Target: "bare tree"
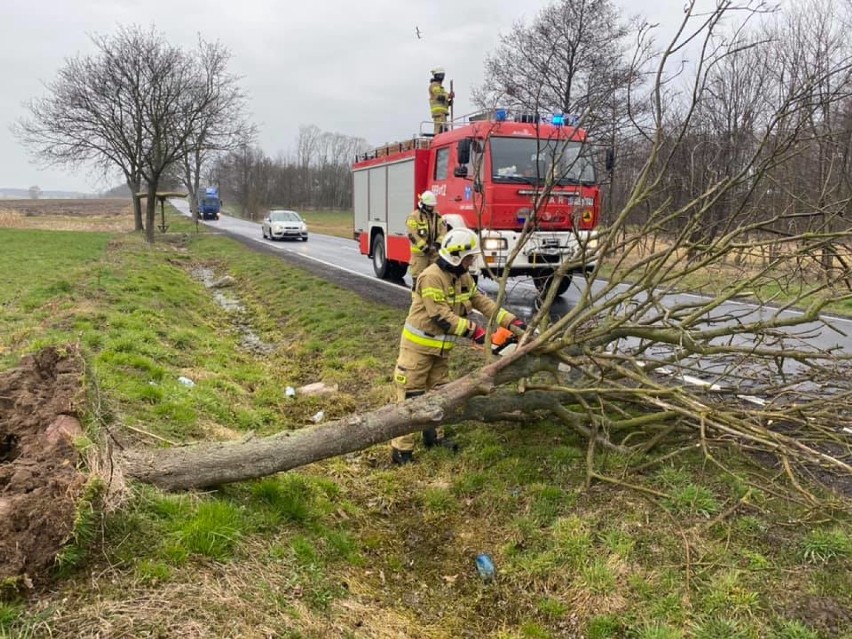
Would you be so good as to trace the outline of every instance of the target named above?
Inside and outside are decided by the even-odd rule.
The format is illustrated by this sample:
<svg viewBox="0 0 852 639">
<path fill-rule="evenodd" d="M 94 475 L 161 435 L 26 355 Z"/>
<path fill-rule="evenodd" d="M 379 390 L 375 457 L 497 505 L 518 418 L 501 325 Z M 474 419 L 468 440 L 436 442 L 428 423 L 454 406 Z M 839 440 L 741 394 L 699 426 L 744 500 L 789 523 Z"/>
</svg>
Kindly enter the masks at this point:
<svg viewBox="0 0 852 639">
<path fill-rule="evenodd" d="M 602 103 L 601 94 L 611 92 L 613 82 L 624 85 L 627 70 L 623 57 L 628 29 L 611 0 L 559 0 L 542 10 L 530 24 L 516 23 L 508 35 L 501 37 L 501 44 L 494 53 L 487 55 L 485 63 L 485 84 L 476 91 L 475 96 L 481 107 L 497 103 L 512 107 L 525 107 L 535 113 L 539 108 L 579 114 L 585 111 L 588 105 Z"/>
<path fill-rule="evenodd" d="M 170 44 L 153 28 L 121 27 L 113 36 L 94 36 L 95 54 L 70 58 L 48 86 L 48 95 L 29 104 L 30 117 L 20 120 L 14 130 L 36 157 L 46 163 L 70 166 L 93 165 L 106 174 L 117 168 L 122 172 L 132 193 L 137 231 L 145 229 L 147 241 L 154 242 L 155 195 L 163 175 L 188 154 L 219 143 L 245 125 L 239 120 L 242 98 L 234 78 L 226 73 L 227 51 L 220 46 L 200 42 L 198 53 L 188 53 Z M 139 198 L 144 184 L 148 207 L 143 221 Z"/>
<path fill-rule="evenodd" d="M 154 34 L 135 28 L 120 28 L 114 36 L 94 36 L 92 40 L 98 52 L 92 56 L 78 56 L 67 60 L 55 79 L 47 84 L 48 96 L 30 101 L 28 108 L 31 116 L 20 120 L 12 129 L 38 160 L 49 165 L 70 166 L 93 165 L 106 175 L 116 169 L 121 170 L 133 199 L 136 231 L 144 228 L 138 194 L 141 189 L 143 114 L 142 105 L 146 91 L 142 57 L 145 43 Z"/>
<path fill-rule="evenodd" d="M 216 154 L 229 151 L 252 141 L 255 135 L 255 127 L 244 118 L 245 98 L 238 84 L 238 78 L 227 71 L 231 53 L 219 43 L 210 43 L 200 40 L 195 56 L 198 68 L 206 80 L 204 87 L 209 93 L 209 108 L 205 109 L 185 140 L 180 166 L 181 179 L 190 197 L 190 207 L 194 218 L 198 215 L 197 195 L 200 189 L 203 170 L 212 170 L 212 163 Z"/>
</svg>

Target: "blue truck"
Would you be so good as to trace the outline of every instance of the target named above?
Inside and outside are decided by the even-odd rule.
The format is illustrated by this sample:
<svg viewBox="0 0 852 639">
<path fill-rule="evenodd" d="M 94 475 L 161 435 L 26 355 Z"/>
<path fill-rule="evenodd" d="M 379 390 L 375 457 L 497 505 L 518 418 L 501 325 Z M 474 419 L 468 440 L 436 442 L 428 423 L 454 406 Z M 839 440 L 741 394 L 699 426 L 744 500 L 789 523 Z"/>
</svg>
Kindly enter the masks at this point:
<svg viewBox="0 0 852 639">
<path fill-rule="evenodd" d="M 204 220 L 218 220 L 221 209 L 222 202 L 219 196 L 219 192 L 218 187 L 206 187 L 203 191 L 199 193 L 198 200 L 198 208 L 200 217 Z"/>
</svg>

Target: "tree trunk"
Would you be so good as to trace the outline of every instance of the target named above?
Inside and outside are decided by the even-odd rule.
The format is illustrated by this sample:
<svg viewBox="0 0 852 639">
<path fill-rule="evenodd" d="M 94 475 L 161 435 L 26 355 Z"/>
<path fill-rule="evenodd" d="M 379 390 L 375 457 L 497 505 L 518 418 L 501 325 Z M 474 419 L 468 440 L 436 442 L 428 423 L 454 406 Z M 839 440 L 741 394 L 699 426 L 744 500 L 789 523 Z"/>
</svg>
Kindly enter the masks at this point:
<svg viewBox="0 0 852 639">
<path fill-rule="evenodd" d="M 132 203 L 134 215 L 134 231 L 144 231 L 142 212 L 141 198 L 138 196 L 141 186 L 138 182 L 134 183 L 130 179 L 126 183 L 131 192 Z"/>
<path fill-rule="evenodd" d="M 146 207 L 146 226 L 145 231 L 147 243 L 154 244 L 155 240 L 156 215 L 157 199 L 156 195 L 157 187 L 155 183 L 148 185 Z"/>
<path fill-rule="evenodd" d="M 556 361 L 523 354 L 529 350 L 524 348 L 473 373 L 444 386 L 439 390 L 403 403 L 386 406 L 369 413 L 351 416 L 332 422 L 295 431 L 289 431 L 262 438 L 251 438 L 238 442 L 205 443 L 162 450 L 131 449 L 119 453 L 117 462 L 127 476 L 171 491 L 213 486 L 271 475 L 327 458 L 363 449 L 405 434 L 444 423 L 504 416 L 508 411 L 547 407 L 547 400 L 539 395 L 531 395 L 528 402 L 489 402 L 484 398 L 469 405 L 472 399 L 489 394 L 499 386 L 544 369 L 555 369 Z"/>
</svg>

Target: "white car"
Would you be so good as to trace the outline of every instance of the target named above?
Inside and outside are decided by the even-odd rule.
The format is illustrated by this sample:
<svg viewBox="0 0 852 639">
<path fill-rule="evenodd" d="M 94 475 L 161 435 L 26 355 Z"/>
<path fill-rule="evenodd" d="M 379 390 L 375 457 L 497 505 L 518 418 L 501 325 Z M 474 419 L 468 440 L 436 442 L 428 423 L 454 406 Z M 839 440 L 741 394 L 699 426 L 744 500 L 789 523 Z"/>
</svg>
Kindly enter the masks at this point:
<svg viewBox="0 0 852 639">
<path fill-rule="evenodd" d="M 297 212 L 290 210 L 271 210 L 264 219 L 261 226 L 263 238 L 269 238 L 270 240 L 283 239 L 298 239 L 304 241 L 308 241 L 308 230 L 305 222 Z"/>
</svg>

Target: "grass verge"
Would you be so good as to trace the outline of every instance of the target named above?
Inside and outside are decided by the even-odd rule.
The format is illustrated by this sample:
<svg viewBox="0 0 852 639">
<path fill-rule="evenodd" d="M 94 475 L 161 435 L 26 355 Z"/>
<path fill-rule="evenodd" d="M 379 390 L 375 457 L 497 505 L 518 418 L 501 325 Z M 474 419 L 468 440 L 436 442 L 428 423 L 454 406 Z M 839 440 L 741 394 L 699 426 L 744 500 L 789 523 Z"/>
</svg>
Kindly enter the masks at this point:
<svg viewBox="0 0 852 639">
<path fill-rule="evenodd" d="M 745 485 L 685 454 L 630 481 L 669 496 L 658 500 L 617 485 L 583 486 L 585 444 L 558 424 L 546 422 L 455 428 L 460 454 L 418 450 L 418 463 L 401 469 L 391 467 L 384 446 L 326 461 L 288 473 L 203 493 L 169 494 L 135 485 L 123 506 L 98 520 L 83 516 L 85 527 L 67 554 L 55 588 L 31 600 L 0 605 L 0 635 L 43 637 L 111 636 L 128 630 L 135 636 L 323 637 L 664 638 L 848 638 L 852 620 L 850 522 L 838 513 L 817 513 L 789 498 L 779 480 L 771 493 L 754 489 L 744 501 Z M 300 428 L 320 409 L 330 419 L 392 401 L 392 371 L 403 313 L 368 304 L 352 294 L 226 239 L 189 232 L 190 223 L 170 218 L 172 232 L 151 248 L 135 235 L 74 234 L 0 230 L 2 274 L 0 336 L 3 366 L 11 366 L 21 354 L 49 344 L 79 341 L 90 369 L 89 438 L 96 442 L 107 428 L 126 445 L 160 446 L 172 442 L 243 437 Z M 235 286 L 216 292 L 239 301 L 239 310 L 227 310 L 199 280 L 201 269 L 235 278 Z M 335 397 L 287 397 L 283 389 L 320 380 L 340 385 Z M 733 452 L 723 462 L 757 484 L 772 479 Z M 473 559 L 484 551 L 498 567 L 495 580 L 479 579 Z M 601 470 L 612 476 L 623 461 L 601 457 Z M 464 357 L 455 362 L 457 375 L 473 360 Z M 178 382 L 181 375 L 194 381 L 192 388 Z"/>
</svg>

